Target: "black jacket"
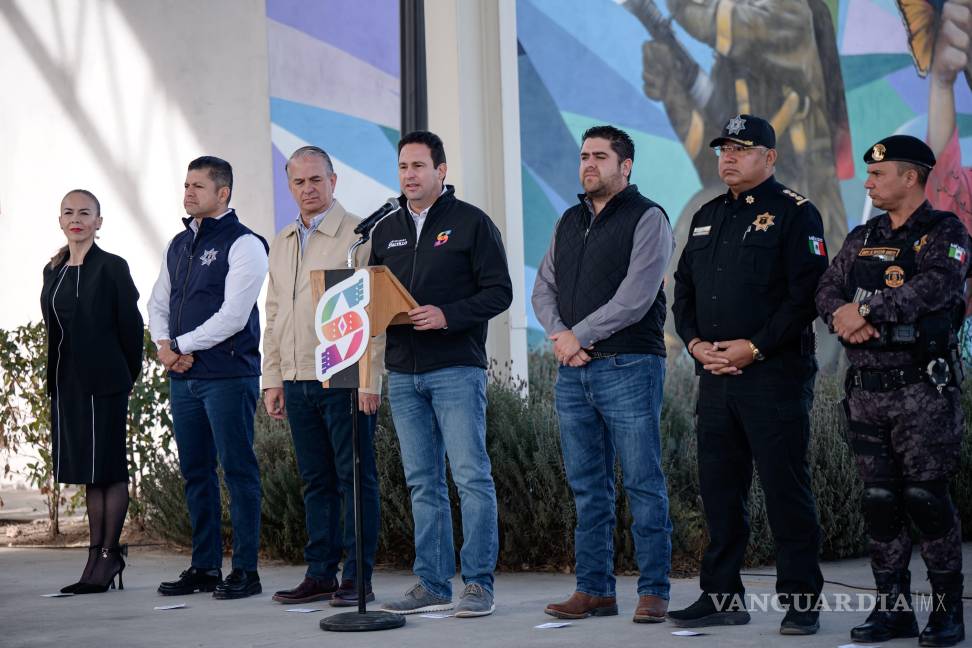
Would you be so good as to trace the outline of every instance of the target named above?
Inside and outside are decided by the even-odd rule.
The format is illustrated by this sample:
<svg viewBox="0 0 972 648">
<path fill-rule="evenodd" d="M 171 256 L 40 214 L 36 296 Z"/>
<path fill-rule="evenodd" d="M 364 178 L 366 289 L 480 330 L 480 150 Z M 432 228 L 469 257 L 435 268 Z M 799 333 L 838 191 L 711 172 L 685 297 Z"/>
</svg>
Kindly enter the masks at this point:
<svg viewBox="0 0 972 648">
<path fill-rule="evenodd" d="M 79 374 L 74 377 L 92 394 L 101 395 L 130 391 L 141 370 L 144 333 L 143 321 L 137 306 L 138 292 L 132 280 L 127 262 L 122 257 L 107 253 L 94 244 L 84 258 L 77 309 L 66 333 L 67 345 L 61 348 L 72 355 L 73 364 Z M 48 343 L 47 364 L 47 393 L 51 394 L 55 379 L 54 373 L 57 359 L 57 347 L 50 344 L 52 319 L 50 311 L 50 295 L 63 264 L 52 269 L 48 263 L 44 268 L 41 307 L 46 327 Z"/>
<path fill-rule="evenodd" d="M 488 320 L 506 310 L 512 302 L 512 286 L 503 245 L 499 231 L 483 211 L 456 198 L 453 186 L 447 186 L 446 192 L 438 198 L 427 214 L 420 237 L 416 244 L 416 229 L 404 196 L 399 197 L 400 209 L 380 223 L 373 233 L 370 265 L 387 265 L 420 305 L 435 305 L 443 311 L 449 328 L 432 331 L 415 331 L 411 325 L 390 326 L 387 331 L 385 363 L 389 370 L 405 373 L 420 373 L 453 366 L 488 366 L 485 347 Z"/>
</svg>

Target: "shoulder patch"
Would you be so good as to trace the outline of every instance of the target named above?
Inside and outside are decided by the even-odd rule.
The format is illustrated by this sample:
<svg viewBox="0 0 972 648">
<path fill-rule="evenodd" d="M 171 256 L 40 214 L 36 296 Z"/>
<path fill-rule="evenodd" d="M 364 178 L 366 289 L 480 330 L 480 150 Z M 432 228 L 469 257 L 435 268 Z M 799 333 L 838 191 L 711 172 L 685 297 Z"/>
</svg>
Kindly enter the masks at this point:
<svg viewBox="0 0 972 648">
<path fill-rule="evenodd" d="M 785 187 L 782 191 L 783 194 L 786 195 L 795 201 L 797 205 L 801 205 L 807 202 L 808 199 L 797 193 Z"/>
</svg>

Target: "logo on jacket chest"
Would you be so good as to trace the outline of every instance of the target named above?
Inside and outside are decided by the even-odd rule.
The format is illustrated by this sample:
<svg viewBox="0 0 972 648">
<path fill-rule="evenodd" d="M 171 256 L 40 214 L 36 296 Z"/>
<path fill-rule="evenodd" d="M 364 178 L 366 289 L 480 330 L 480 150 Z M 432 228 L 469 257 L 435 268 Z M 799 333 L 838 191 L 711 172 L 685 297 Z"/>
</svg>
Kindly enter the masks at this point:
<svg viewBox="0 0 972 648">
<path fill-rule="evenodd" d="M 437 234 L 435 243 L 433 247 L 439 247 L 447 243 L 452 232 L 451 228 L 450 230 L 445 230 Z"/>
<path fill-rule="evenodd" d="M 775 216 L 768 212 L 758 215 L 751 225 L 755 225 L 755 231 L 768 231 L 774 224 L 774 220 Z"/>
<path fill-rule="evenodd" d="M 405 246 L 409 243 L 407 239 L 396 239 L 398 240 L 393 240 L 388 243 L 386 249 L 391 249 Z"/>
<path fill-rule="evenodd" d="M 200 261 L 203 266 L 208 266 L 212 264 L 216 259 L 218 252 L 215 248 L 204 250 L 204 252 L 200 255 Z"/>
</svg>

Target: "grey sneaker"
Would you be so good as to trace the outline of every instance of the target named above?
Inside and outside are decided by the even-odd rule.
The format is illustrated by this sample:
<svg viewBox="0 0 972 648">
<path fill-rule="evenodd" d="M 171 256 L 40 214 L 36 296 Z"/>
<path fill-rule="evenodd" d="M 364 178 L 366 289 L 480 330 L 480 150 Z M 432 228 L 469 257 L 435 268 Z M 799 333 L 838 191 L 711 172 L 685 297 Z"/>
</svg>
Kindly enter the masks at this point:
<svg viewBox="0 0 972 648">
<path fill-rule="evenodd" d="M 421 584 L 417 584 L 405 593 L 401 599 L 387 602 L 382 605 L 381 610 L 392 613 L 402 615 L 450 610 L 455 606 L 450 599 L 439 597 L 429 592 Z"/>
<path fill-rule="evenodd" d="M 475 583 L 471 583 L 466 586 L 460 598 L 460 603 L 456 606 L 455 617 L 462 618 L 485 616 L 492 614 L 495 609 L 493 594 L 488 591 L 480 585 Z"/>
</svg>

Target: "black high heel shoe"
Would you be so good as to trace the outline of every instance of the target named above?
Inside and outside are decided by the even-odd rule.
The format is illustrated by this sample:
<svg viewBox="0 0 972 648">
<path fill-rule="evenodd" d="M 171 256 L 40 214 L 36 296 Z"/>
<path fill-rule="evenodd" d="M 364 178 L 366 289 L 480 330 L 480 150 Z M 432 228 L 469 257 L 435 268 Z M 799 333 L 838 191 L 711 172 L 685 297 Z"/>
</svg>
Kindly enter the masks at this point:
<svg viewBox="0 0 972 648">
<path fill-rule="evenodd" d="M 80 586 L 84 581 L 86 573 L 90 577 L 89 567 L 92 567 L 97 559 L 97 554 L 101 553 L 102 545 L 93 545 L 88 547 L 88 558 L 80 580 L 72 584 L 66 586 L 60 589 L 60 592 L 66 594 L 73 594 L 79 585 Z"/>
<path fill-rule="evenodd" d="M 112 548 L 102 548 L 92 572 L 92 579 L 97 574 L 101 576 L 100 581 L 80 582 L 74 591 L 75 595 L 106 592 L 110 588 L 114 589 L 116 576 L 118 581 L 118 590 L 124 589 L 122 577 L 126 564 L 122 556 L 127 556 L 127 544 Z M 113 565 L 106 565 L 107 561 L 112 561 Z"/>
</svg>

